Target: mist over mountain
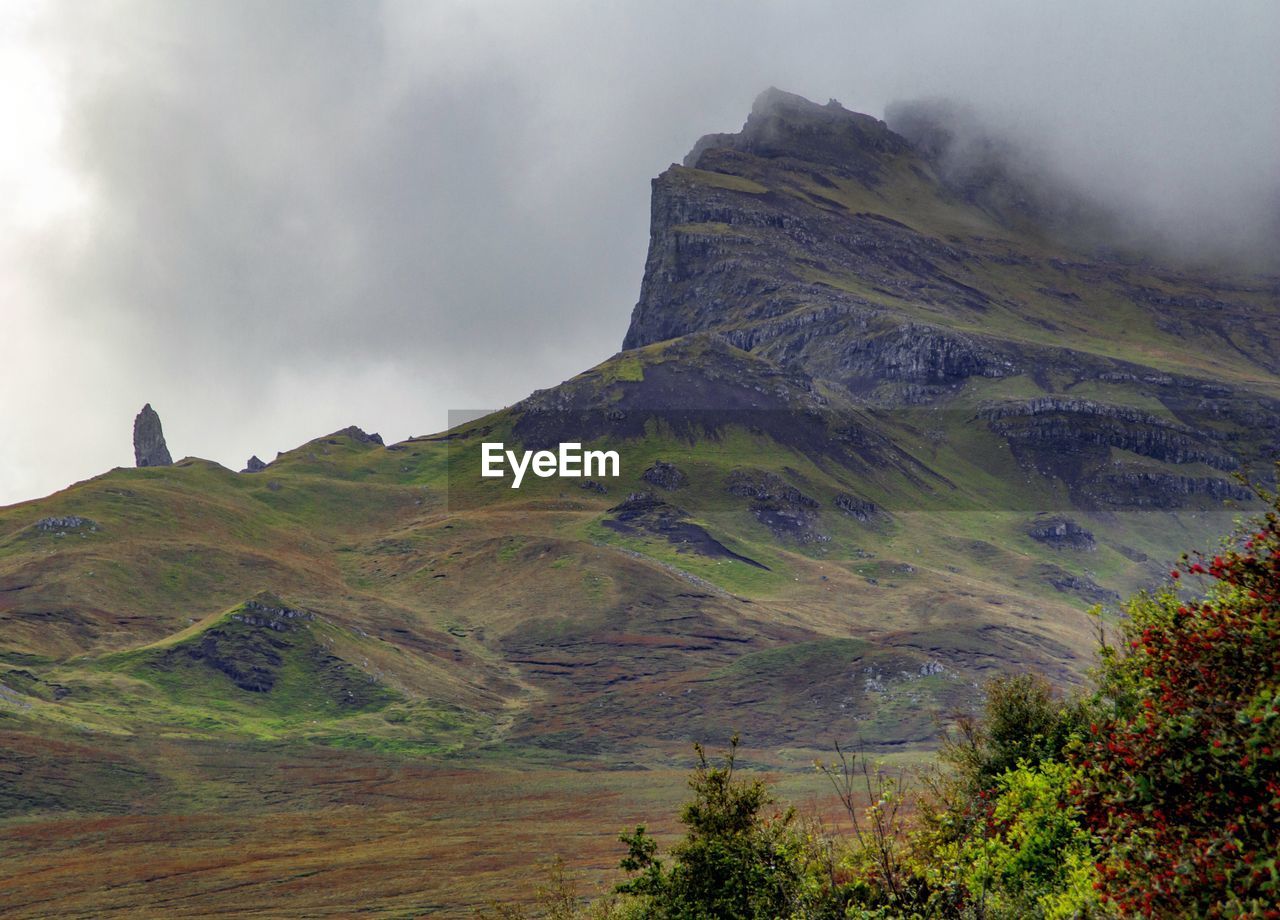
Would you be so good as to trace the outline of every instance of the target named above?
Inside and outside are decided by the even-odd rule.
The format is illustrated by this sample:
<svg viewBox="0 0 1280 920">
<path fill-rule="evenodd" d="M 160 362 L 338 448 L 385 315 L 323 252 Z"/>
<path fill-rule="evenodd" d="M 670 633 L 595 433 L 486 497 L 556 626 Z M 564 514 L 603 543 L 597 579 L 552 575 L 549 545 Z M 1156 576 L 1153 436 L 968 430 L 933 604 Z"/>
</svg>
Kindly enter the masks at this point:
<svg viewBox="0 0 1280 920">
<path fill-rule="evenodd" d="M 375 3 L 226 3 L 198 11 L 163 2 L 54 3 L 15 6 L 1 55 L 14 76 L 2 107 L 14 153 L 0 164 L 0 186 L 12 192 L 0 249 L 7 323 L 0 382 L 9 392 L 41 377 L 40 408 L 20 399 L 0 403 L 0 502 L 28 499 L 131 460 L 131 444 L 115 423 L 151 400 L 178 450 L 236 465 L 252 453 L 265 457 L 356 419 L 397 439 L 444 426 L 447 409 L 505 405 L 610 353 L 626 324 L 640 278 L 635 256 L 647 242 L 646 182 L 708 131 L 735 131 L 758 88 L 774 84 L 879 117 L 894 100 L 946 97 L 965 102 L 1040 169 L 1044 164 L 1161 234 L 1253 252 L 1275 207 L 1280 13 L 1273 4 L 1078 3 L 1047 17 L 1021 3 L 985 2 L 964 6 L 807 2 L 781 9 L 765 4 L 641 4 L 600 7 Z"/>
<path fill-rule="evenodd" d="M 1047 141 L 1052 135 L 1026 125 L 1001 124 L 999 113 L 983 114 L 963 101 L 939 98 L 892 102 L 886 109 L 886 122 L 938 164 L 945 181 L 966 197 L 1011 216 L 1014 211 L 1074 245 L 1106 247 L 1130 257 L 1204 266 L 1233 267 L 1272 274 L 1280 273 L 1280 174 L 1262 173 L 1237 177 L 1234 181 L 1212 174 L 1182 181 L 1198 187 L 1168 186 L 1154 189 L 1117 170 L 1095 169 L 1085 162 L 1072 162 L 1070 151 L 1055 148 Z M 1223 196 L 1210 202 L 1210 194 Z"/>
</svg>

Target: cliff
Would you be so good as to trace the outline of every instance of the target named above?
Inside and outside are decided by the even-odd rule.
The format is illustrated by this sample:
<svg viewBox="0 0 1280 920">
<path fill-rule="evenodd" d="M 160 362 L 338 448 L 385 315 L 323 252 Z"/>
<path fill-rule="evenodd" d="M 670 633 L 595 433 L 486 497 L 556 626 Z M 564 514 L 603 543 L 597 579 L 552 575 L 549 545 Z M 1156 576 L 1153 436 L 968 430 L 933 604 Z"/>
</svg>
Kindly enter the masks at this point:
<svg viewBox="0 0 1280 920">
<path fill-rule="evenodd" d="M 1280 316 L 1277 279 L 1210 272 L 1077 244 L 1106 223 L 1106 215 L 1024 167 L 997 142 L 962 138 L 956 109 L 938 105 L 897 106 L 892 114 L 903 135 L 874 118 L 771 89 L 759 96 L 741 132 L 703 136 L 684 160 L 653 180 L 650 244 L 639 298 L 623 343 L 630 350 L 704 333 L 859 406 L 884 410 L 954 412 L 1000 436 L 1028 471 L 1063 481 L 1076 501 L 1089 505 L 1105 490 L 1108 504 L 1127 500 L 1104 483 L 1127 482 L 1135 508 L 1179 494 L 1241 494 L 1233 483 L 1187 487 L 1225 472 L 1263 464 L 1280 449 Z M 1204 465 L 1209 478 L 1170 473 L 1169 466 Z"/>
</svg>

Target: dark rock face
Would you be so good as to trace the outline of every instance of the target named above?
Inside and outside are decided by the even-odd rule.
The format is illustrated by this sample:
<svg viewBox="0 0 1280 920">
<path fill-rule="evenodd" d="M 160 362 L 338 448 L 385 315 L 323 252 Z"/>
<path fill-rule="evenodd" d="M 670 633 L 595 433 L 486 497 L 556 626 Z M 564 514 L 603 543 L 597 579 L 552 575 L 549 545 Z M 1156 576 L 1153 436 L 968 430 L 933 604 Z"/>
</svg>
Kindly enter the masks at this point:
<svg viewBox="0 0 1280 920">
<path fill-rule="evenodd" d="M 185 648 L 185 652 L 190 658 L 224 674 L 240 689 L 256 693 L 269 693 L 275 686 L 284 654 L 291 646 L 290 640 L 259 632 L 264 629 L 274 633 L 288 633 L 298 628 L 302 621 L 314 621 L 314 614 L 280 605 L 272 598 L 262 597 L 245 602 L 241 611 L 231 615 L 232 625 L 211 628 L 201 636 L 200 641 Z M 254 628 L 245 631 L 241 626 Z"/>
<path fill-rule="evenodd" d="M 992 421 L 991 427 L 1013 443 L 1044 444 L 1059 452 L 1068 447 L 1080 451 L 1092 447 L 1111 446 L 1171 464 L 1203 463 L 1218 469 L 1230 471 L 1239 467 L 1235 458 L 1211 447 L 1213 436 L 1179 423 L 1170 422 L 1132 408 L 1100 404 L 1092 401 L 1043 397 L 1035 400 L 985 409 L 981 414 Z"/>
<path fill-rule="evenodd" d="M 906 152 L 910 147 L 906 140 L 888 129 L 885 123 L 872 117 L 847 110 L 834 100 L 820 106 L 800 96 L 771 87 L 758 96 L 742 131 L 737 134 L 710 134 L 700 139 L 684 160 L 684 166 L 698 168 L 706 150 L 718 148 L 733 149 L 765 158 L 796 158 L 828 167 L 836 174 L 854 176 L 874 176 L 884 156 Z"/>
<path fill-rule="evenodd" d="M 842 466 L 911 464 L 911 459 L 898 453 L 886 439 L 856 423 L 862 420 L 828 417 L 826 401 L 807 378 L 752 359 L 716 338 L 669 346 L 663 362 L 646 367 L 643 382 L 617 384 L 616 398 L 605 408 L 600 405 L 601 383 L 587 374 L 554 388 L 535 392 L 515 407 L 520 413 L 513 432 L 528 450 L 552 449 L 562 441 L 588 441 L 605 437 L 619 439 L 645 437 L 645 424 L 658 417 L 679 437 L 692 439 L 733 426 L 747 426 L 812 455 L 840 453 Z M 833 437 L 832 425 L 840 429 Z"/>
<path fill-rule="evenodd" d="M 173 462 L 166 445 L 159 417 L 148 402 L 134 419 L 133 438 L 136 466 L 143 467 L 168 466 Z"/>
<path fill-rule="evenodd" d="M 1128 469 L 1121 466 L 1112 471 L 1107 471 L 1090 485 L 1090 493 L 1105 505 L 1134 508 L 1171 509 L 1185 505 L 1188 499 L 1199 496 L 1221 501 L 1248 502 L 1254 498 L 1253 491 L 1242 485 L 1220 478 L 1182 476 L 1141 469 Z"/>
<path fill-rule="evenodd" d="M 963 263 L 963 252 L 890 222 L 865 215 L 836 216 L 823 209 L 784 197 L 710 185 L 684 172 L 669 171 L 655 180 L 651 208 L 651 242 L 641 294 L 623 347 L 638 347 L 715 326 L 729 314 L 751 321 L 749 326 L 736 325 L 737 335 L 754 338 L 753 348 L 793 328 L 782 324 L 800 322 L 796 309 L 847 317 L 841 324 L 857 329 L 891 327 L 878 304 L 864 296 L 811 281 L 796 260 L 798 251 L 815 270 L 857 273 L 872 285 L 908 290 L 923 298 L 957 300 L 985 310 L 985 297 L 952 276 Z M 703 155 L 704 162 L 731 158 L 730 152 L 717 149 Z M 732 162 L 716 163 L 721 168 L 733 170 Z"/>
<path fill-rule="evenodd" d="M 243 473 L 256 473 L 266 469 L 267 464 L 255 455 L 249 458 Z"/>
<path fill-rule="evenodd" d="M 782 324 L 806 322 L 794 312 L 827 313 L 815 335 L 895 327 L 873 295 L 876 287 L 926 300 L 961 304 L 981 313 L 991 305 L 988 295 L 961 280 L 965 251 L 880 214 L 846 212 L 835 200 L 807 190 L 803 196 L 779 195 L 760 183 L 737 177 L 765 168 L 797 173 L 820 187 L 836 188 L 831 179 L 851 180 L 873 189 L 882 183 L 897 160 L 910 155 L 911 145 L 878 120 L 833 106 L 817 106 L 797 96 L 770 89 L 759 98 L 742 132 L 736 135 L 709 135 L 698 142 L 684 164 L 703 172 L 672 168 L 654 180 L 651 208 L 651 240 L 641 292 L 623 348 L 633 348 L 711 327 L 731 316 L 736 335 L 753 339 L 751 349 L 794 328 Z M 814 280 L 814 273 L 854 273 L 867 285 L 867 293 L 848 291 Z M 829 321 L 839 315 L 848 318 L 833 325 Z"/>
<path fill-rule="evenodd" d="M 764 471 L 743 469 L 734 471 L 727 477 L 725 488 L 729 494 L 749 497 L 762 502 L 777 502 L 791 507 L 817 508 L 817 502 L 797 489 L 775 473 Z"/>
<path fill-rule="evenodd" d="M 909 323 L 872 337 L 855 340 L 844 354 L 845 379 L 849 382 L 877 382 L 881 380 L 901 380 L 927 385 L 953 384 L 971 377 L 1001 378 L 1017 372 L 1016 360 L 979 338 L 917 323 Z"/>
<path fill-rule="evenodd" d="M 221 628 L 207 631 L 198 644 L 188 650 L 188 656 L 224 674 L 240 689 L 256 693 L 266 693 L 273 689 L 282 660 L 281 652 L 287 647 L 285 643 L 263 637 L 233 633 Z"/>
<path fill-rule="evenodd" d="M 672 463 L 659 459 L 642 474 L 642 479 L 646 482 L 669 491 L 674 491 L 688 484 L 688 476 Z"/>
<path fill-rule="evenodd" d="M 250 601 L 227 620 L 209 628 L 196 639 L 177 644 L 158 654 L 151 665 L 161 671 L 196 666 L 224 675 L 237 689 L 257 695 L 270 695 L 288 675 L 311 682 L 317 701 L 353 711 L 384 706 L 392 695 L 372 677 L 335 655 L 310 631 L 317 618 L 313 612 L 287 607 L 272 595 L 263 594 Z"/>
</svg>

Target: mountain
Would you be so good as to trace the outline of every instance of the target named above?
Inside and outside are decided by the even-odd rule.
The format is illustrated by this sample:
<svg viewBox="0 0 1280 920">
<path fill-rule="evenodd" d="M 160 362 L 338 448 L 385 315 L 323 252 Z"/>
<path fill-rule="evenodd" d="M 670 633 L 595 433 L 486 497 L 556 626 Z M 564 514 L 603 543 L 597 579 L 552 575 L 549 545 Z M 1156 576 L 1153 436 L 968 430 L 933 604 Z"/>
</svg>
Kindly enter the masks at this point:
<svg viewBox="0 0 1280 920">
<path fill-rule="evenodd" d="M 355 891 L 385 912 L 458 910 L 520 865 L 485 862 L 507 823 L 542 810 L 518 864 L 602 809 L 623 824 L 628 797 L 666 795 L 652 790 L 697 739 L 716 743 L 738 729 L 754 762 L 801 776 L 814 755 L 855 739 L 890 757 L 926 756 L 948 716 L 974 706 L 986 676 L 1034 666 L 1068 685 L 1090 665 L 1095 627 L 1086 610 L 1158 581 L 1180 549 L 1206 543 L 1251 497 L 1232 474 L 1265 471 L 1280 445 L 1280 276 L 1162 261 L 1118 240 L 1104 207 L 1020 167 L 993 141 L 956 167 L 954 112 L 930 105 L 896 107 L 889 123 L 769 89 L 738 134 L 708 135 L 653 182 L 651 238 L 641 290 L 621 352 L 569 381 L 446 432 L 388 445 L 352 426 L 237 473 L 200 459 L 110 472 L 43 499 L 0 509 L 0 791 L 0 876 L 23 916 L 91 909 L 100 915 L 156 903 L 157 892 L 193 911 L 224 911 L 262 901 L 319 914 Z M 533 450 L 569 441 L 619 453 L 622 474 L 575 479 L 528 477 L 520 489 L 480 474 L 483 443 Z M 97 832 L 114 842 L 92 872 L 74 854 Z M 447 869 L 443 878 L 380 854 L 390 845 Z M 242 863 L 224 857 L 228 838 L 251 840 L 257 855 Z M 580 845 L 602 867 L 616 859 L 607 839 Z M 162 858 L 146 841 L 167 840 L 177 850 Z"/>
</svg>

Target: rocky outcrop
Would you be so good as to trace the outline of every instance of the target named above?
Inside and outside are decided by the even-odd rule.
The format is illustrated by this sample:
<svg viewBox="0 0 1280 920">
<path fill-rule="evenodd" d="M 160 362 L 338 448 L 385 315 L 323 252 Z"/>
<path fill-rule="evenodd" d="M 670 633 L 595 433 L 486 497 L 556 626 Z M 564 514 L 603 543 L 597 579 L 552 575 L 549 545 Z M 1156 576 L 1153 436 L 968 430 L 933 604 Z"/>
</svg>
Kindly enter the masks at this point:
<svg viewBox="0 0 1280 920">
<path fill-rule="evenodd" d="M 160 659 L 162 667 L 169 668 L 182 658 L 202 664 L 224 675 L 239 689 L 254 693 L 270 693 L 279 679 L 284 656 L 292 647 L 286 635 L 304 627 L 304 623 L 316 620 L 312 612 L 287 607 L 271 596 L 265 594 L 247 602 L 225 622 L 205 630 L 196 641 L 183 643 L 167 650 Z"/>
<path fill-rule="evenodd" d="M 682 167 L 673 167 L 653 181 L 650 246 L 640 296 L 623 347 L 632 348 L 723 325 L 739 337 L 796 311 L 833 308 L 867 313 L 881 311 L 880 290 L 926 302 L 959 305 L 981 312 L 990 306 L 988 295 L 962 280 L 966 253 L 943 240 L 879 214 L 851 211 L 821 192 L 843 179 L 874 188 L 912 148 L 877 119 L 847 111 L 837 104 L 821 106 L 773 89 L 761 95 L 741 133 L 709 135 L 698 142 Z M 782 196 L 746 176 L 760 170 L 761 163 L 816 184 L 820 190 Z M 845 289 L 822 280 L 831 275 L 856 276 L 865 292 Z"/>
<path fill-rule="evenodd" d="M 884 333 L 852 342 L 843 356 L 841 370 L 846 382 L 862 385 L 883 380 L 899 380 L 928 385 L 951 384 L 972 377 L 1000 378 L 1017 373 L 1018 367 L 1012 357 L 976 337 L 916 323 L 908 323 Z"/>
<path fill-rule="evenodd" d="M 775 473 L 767 471 L 740 469 L 730 473 L 725 482 L 725 491 L 732 495 L 749 497 L 761 502 L 777 502 L 791 507 L 816 508 L 818 503 Z"/>
<path fill-rule="evenodd" d="M 646 437 L 646 427 L 658 418 L 676 437 L 689 440 L 716 435 L 731 426 L 751 429 L 812 456 L 840 453 L 842 466 L 862 461 L 871 464 L 909 464 L 911 459 L 896 454 L 891 444 L 865 427 L 830 415 L 825 398 L 804 375 L 752 358 L 712 337 L 699 337 L 667 347 L 659 360 L 645 362 L 642 381 L 605 380 L 594 374 L 584 374 L 553 389 L 535 392 L 514 407 L 518 414 L 513 433 L 529 450 L 552 449 L 561 442 Z M 858 435 L 833 438 L 833 427 Z"/>
<path fill-rule="evenodd" d="M 841 492 L 836 494 L 833 499 L 834 506 L 841 511 L 862 523 L 870 523 L 883 514 L 875 503 L 855 496 L 848 493 Z"/>
<path fill-rule="evenodd" d="M 1105 217 L 952 106 L 897 107 L 888 123 L 771 89 L 758 98 L 741 132 L 701 137 L 681 166 L 671 166 L 653 181 L 650 244 L 639 296 L 623 349 L 650 347 L 644 361 L 707 338 L 747 354 L 731 375 L 709 365 L 703 381 L 646 363 L 643 388 L 671 400 L 661 411 L 676 432 L 739 425 L 805 454 L 829 456 L 847 470 L 856 452 L 859 476 L 890 463 L 919 485 L 931 482 L 944 493 L 966 484 L 951 480 L 949 448 L 982 465 L 1007 457 L 1012 508 L 1042 511 L 1046 495 L 1064 495 L 1070 508 L 1116 507 L 1125 487 L 1136 489 L 1130 507 L 1171 507 L 1239 494 L 1209 472 L 1246 469 L 1280 452 L 1280 406 L 1270 377 L 1280 365 L 1273 343 L 1280 340 L 1274 279 L 1217 279 L 1197 269 L 1125 260 L 1097 245 Z M 821 399 L 828 422 L 819 433 L 796 406 L 758 397 L 798 385 Z M 816 533 L 804 520 L 817 512 L 801 505 L 768 509 L 775 533 Z M 636 413 L 628 386 L 607 403 L 624 420 L 613 433 L 635 437 L 653 413 Z M 691 419 L 687 406 L 742 404 L 750 399 L 751 421 Z M 871 412 L 873 421 L 853 427 L 888 437 L 845 443 L 839 406 Z M 904 434 L 923 448 L 898 464 L 890 458 Z M 1117 480 L 1117 462 L 1150 469 Z M 1237 367 L 1231 383 L 1213 379 L 1215 368 Z M 698 346 L 694 362 L 728 363 Z M 1159 468 L 1185 467 L 1181 477 Z M 844 513 L 868 516 L 854 505 Z"/>
<path fill-rule="evenodd" d="M 753 559 L 734 552 L 713 537 L 702 527 L 688 520 L 685 511 L 658 498 L 652 492 L 638 492 L 629 494 L 623 502 L 608 510 L 612 516 L 603 522 L 605 527 L 625 535 L 660 537 L 675 546 L 678 552 L 690 552 L 711 557 L 737 560 L 756 568 L 767 569 L 767 567 Z"/>
<path fill-rule="evenodd" d="M 1235 458 L 1215 446 L 1211 434 L 1128 407 L 1108 405 L 1086 400 L 1044 397 L 1027 401 L 987 407 L 980 412 L 980 417 L 990 420 L 990 428 L 1013 443 L 1044 447 L 1058 453 L 1092 447 L 1115 447 L 1171 464 L 1203 463 L 1220 470 L 1235 470 L 1239 464 Z"/>
<path fill-rule="evenodd" d="M 770 530 L 775 537 L 805 544 L 827 542 L 830 538 L 817 530 L 818 514 L 818 502 L 787 482 L 775 473 L 766 471 L 742 469 L 732 471 L 726 479 L 725 491 L 731 495 L 752 498 L 751 509 L 756 518 Z"/>
<path fill-rule="evenodd" d="M 1043 565 L 1037 570 L 1045 582 L 1060 592 L 1071 594 L 1090 604 L 1114 603 L 1121 597 L 1116 592 L 1098 585 L 1092 578 L 1076 575 L 1056 565 Z"/>
<path fill-rule="evenodd" d="M 686 474 L 672 463 L 662 460 L 658 460 L 644 471 L 641 478 L 646 482 L 669 491 L 673 491 L 684 487 L 689 482 Z"/>
<path fill-rule="evenodd" d="M 64 534 L 70 532 L 97 532 L 98 524 L 93 520 L 76 515 L 69 515 L 61 517 L 48 517 L 40 519 L 36 524 L 36 528 L 44 533 Z"/>
<path fill-rule="evenodd" d="M 241 612 L 231 614 L 231 620 L 249 625 L 267 628 L 279 631 L 286 631 L 294 627 L 296 621 L 314 621 L 316 615 L 309 611 L 286 607 L 273 599 L 253 599 L 244 603 Z"/>
<path fill-rule="evenodd" d="M 345 436 L 360 443 L 370 443 L 385 447 L 382 437 L 377 433 L 367 433 L 357 426 L 353 425 L 334 433 L 333 437 Z"/>
<path fill-rule="evenodd" d="M 1097 545 L 1093 534 L 1073 520 L 1063 517 L 1053 517 L 1033 522 L 1028 526 L 1027 533 L 1032 539 L 1056 549 L 1093 550 Z"/>
<path fill-rule="evenodd" d="M 650 246 L 640 295 L 623 348 L 633 348 L 696 332 L 724 328 L 727 333 L 768 338 L 786 330 L 772 324 L 798 313 L 826 310 L 870 317 L 885 312 L 871 296 L 875 289 L 891 290 L 897 297 L 962 306 L 981 313 L 989 307 L 987 295 L 959 279 L 965 264 L 964 251 L 879 215 L 838 213 L 797 198 L 766 194 L 767 189 L 729 176 L 713 179 L 674 166 L 653 182 Z M 857 276 L 867 295 L 818 280 L 824 275 Z M 723 150 L 712 150 L 703 159 L 718 160 L 735 155 Z M 734 162 L 706 163 L 732 172 Z"/>
<path fill-rule="evenodd" d="M 1085 486 L 1085 493 L 1107 505 L 1132 508 L 1170 509 L 1186 505 L 1190 499 L 1208 499 L 1215 502 L 1228 501 L 1249 502 L 1255 497 L 1251 490 L 1237 483 L 1219 478 L 1182 476 L 1147 470 L 1129 470 L 1118 468 L 1105 471 Z"/>
<path fill-rule="evenodd" d="M 133 430 L 133 439 L 136 467 L 145 467 L 168 466 L 173 462 L 165 441 L 159 416 L 148 402 L 135 418 Z"/>
<path fill-rule="evenodd" d="M 887 157 L 909 150 L 909 143 L 876 118 L 847 110 L 832 98 L 826 105 L 818 105 L 800 96 L 771 87 L 757 97 L 742 131 L 736 134 L 710 134 L 699 139 L 684 160 L 684 166 L 698 168 L 707 152 L 717 148 L 735 150 L 765 158 L 796 158 L 828 167 L 834 174 L 874 179 Z"/>
</svg>

